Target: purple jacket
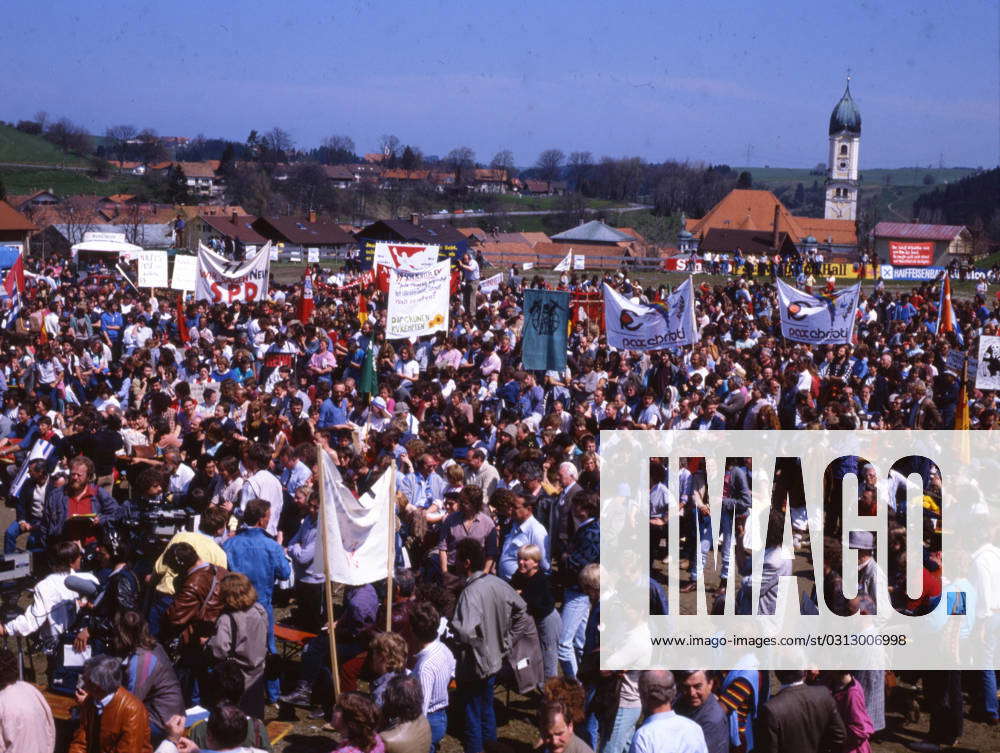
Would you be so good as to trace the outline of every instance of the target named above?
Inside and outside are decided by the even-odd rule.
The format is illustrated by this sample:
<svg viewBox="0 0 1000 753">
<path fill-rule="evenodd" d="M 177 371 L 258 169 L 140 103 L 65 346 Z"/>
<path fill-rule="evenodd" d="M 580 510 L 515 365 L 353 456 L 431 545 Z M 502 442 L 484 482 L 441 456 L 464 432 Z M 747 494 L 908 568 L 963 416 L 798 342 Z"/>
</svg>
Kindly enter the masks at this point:
<svg viewBox="0 0 1000 753">
<path fill-rule="evenodd" d="M 847 734 L 847 739 L 844 744 L 844 753 L 871 753 L 869 738 L 874 732 L 874 727 L 866 708 L 864 692 L 858 681 L 852 679 L 851 683 L 843 689 L 833 692 L 833 696 L 839 713 L 844 723 Z"/>
</svg>

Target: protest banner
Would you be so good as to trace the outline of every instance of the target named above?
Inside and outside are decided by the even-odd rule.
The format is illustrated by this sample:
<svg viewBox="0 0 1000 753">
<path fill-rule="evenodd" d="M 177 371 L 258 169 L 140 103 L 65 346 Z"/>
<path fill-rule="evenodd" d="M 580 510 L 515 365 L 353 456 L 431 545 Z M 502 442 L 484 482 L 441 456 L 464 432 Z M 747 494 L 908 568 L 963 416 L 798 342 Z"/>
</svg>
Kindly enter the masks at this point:
<svg viewBox="0 0 1000 753">
<path fill-rule="evenodd" d="M 692 344 L 698 336 L 694 313 L 694 291 L 690 276 L 665 302 L 651 304 L 633 303 L 606 284 L 603 286 L 605 321 L 608 344 L 614 347 L 631 350 L 656 350 Z"/>
<path fill-rule="evenodd" d="M 406 244 L 383 242 L 376 242 L 373 263 L 391 269 L 404 269 L 414 271 L 423 270 L 437 263 L 440 249 L 439 245 L 415 244 Z"/>
<path fill-rule="evenodd" d="M 976 377 L 975 382 L 976 389 L 993 390 L 1000 390 L 1000 336 L 985 336 L 980 336 L 978 359 L 975 372 Z M 970 361 L 970 374 L 972 370 Z"/>
<path fill-rule="evenodd" d="M 503 273 L 498 273 L 490 277 L 479 280 L 479 292 L 487 295 L 497 290 L 502 283 L 503 279 Z"/>
<path fill-rule="evenodd" d="M 386 338 L 391 339 L 416 337 L 440 331 L 447 331 L 450 300 L 451 276 L 450 261 L 445 260 L 419 272 L 410 272 L 400 269 L 389 269 L 389 287 L 387 309 Z"/>
<path fill-rule="evenodd" d="M 143 250 L 138 253 L 138 288 L 161 288 L 169 286 L 168 263 L 167 252 L 163 250 Z"/>
<path fill-rule="evenodd" d="M 817 297 L 799 290 L 778 279 L 777 283 L 782 334 L 788 340 L 813 344 L 846 344 L 850 342 L 854 331 L 855 314 L 861 289 L 860 283 L 822 297 Z"/>
<path fill-rule="evenodd" d="M 570 295 L 568 291 L 551 291 L 531 288 L 525 291 L 524 296 L 523 366 L 529 370 L 560 371 L 566 368 L 567 356 L 566 348 Z"/>
<path fill-rule="evenodd" d="M 266 299 L 268 287 L 271 245 L 269 242 L 253 256 L 243 262 L 231 261 L 199 243 L 197 281 L 195 294 L 196 300 L 206 300 L 212 303 L 254 302 Z"/>
<path fill-rule="evenodd" d="M 196 290 L 198 275 L 197 268 L 198 262 L 197 257 L 177 254 L 174 259 L 174 264 L 172 282 L 171 287 L 175 290 L 192 292 Z"/>
</svg>

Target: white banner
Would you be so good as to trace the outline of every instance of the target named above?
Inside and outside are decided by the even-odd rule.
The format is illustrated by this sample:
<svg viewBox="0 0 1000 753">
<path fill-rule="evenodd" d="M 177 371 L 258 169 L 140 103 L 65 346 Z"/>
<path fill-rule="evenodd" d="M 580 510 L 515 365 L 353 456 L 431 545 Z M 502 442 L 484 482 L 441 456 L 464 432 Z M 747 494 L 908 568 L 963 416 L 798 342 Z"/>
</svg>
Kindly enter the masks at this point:
<svg viewBox="0 0 1000 753">
<path fill-rule="evenodd" d="M 213 303 L 253 302 L 267 299 L 271 245 L 269 242 L 252 257 L 242 262 L 231 261 L 199 243 L 197 284 L 195 296 L 196 300 L 206 300 Z"/>
<path fill-rule="evenodd" d="M 479 292 L 487 295 L 499 289 L 499 287 L 502 283 L 503 279 L 503 273 L 498 273 L 488 278 L 481 279 L 479 283 Z"/>
<path fill-rule="evenodd" d="M 329 580 L 348 585 L 361 585 L 387 578 L 394 562 L 395 550 L 394 532 L 390 528 L 390 512 L 393 508 L 393 469 L 387 470 L 369 492 L 356 499 L 344 484 L 339 471 L 327 452 L 319 451 L 321 485 L 320 490 L 321 539 L 317 547 L 317 562 L 327 562 Z"/>
<path fill-rule="evenodd" d="M 571 269 L 573 262 L 573 254 L 570 250 L 563 259 L 558 262 L 554 267 L 554 271 L 568 271 Z"/>
<path fill-rule="evenodd" d="M 582 254 L 578 254 L 573 256 L 573 270 L 585 270 L 585 259 L 586 257 Z"/>
<path fill-rule="evenodd" d="M 174 258 L 174 264 L 172 282 L 171 287 L 175 290 L 187 291 L 191 292 L 196 291 L 198 275 L 198 262 L 197 257 L 178 254 Z"/>
<path fill-rule="evenodd" d="M 386 339 L 392 339 L 417 337 L 440 331 L 447 331 L 450 300 L 450 261 L 445 260 L 419 272 L 390 269 L 387 310 Z"/>
<path fill-rule="evenodd" d="M 1000 336 L 985 336 L 980 336 L 978 360 L 975 376 L 975 385 L 976 389 L 1000 390 Z"/>
<path fill-rule="evenodd" d="M 608 344 L 614 347 L 629 350 L 657 350 L 691 344 L 697 340 L 698 336 L 694 310 L 694 290 L 690 277 L 676 289 L 665 302 L 652 305 L 634 304 L 605 283 L 603 287 L 606 331 Z"/>
<path fill-rule="evenodd" d="M 851 341 L 855 322 L 855 315 L 861 290 L 860 283 L 834 293 L 828 298 L 819 298 L 789 286 L 778 278 L 777 283 L 782 334 L 788 340 L 813 344 L 846 344 Z"/>
<path fill-rule="evenodd" d="M 307 262 L 311 264 L 315 263 L 319 263 L 320 259 L 319 254 L 319 247 L 309 247 L 307 250 Z"/>
<path fill-rule="evenodd" d="M 385 266 L 390 269 L 402 269 L 414 271 L 424 270 L 437 263 L 440 249 L 439 245 L 411 244 L 405 244 L 385 242 L 376 242 L 375 247 L 373 264 Z"/>
<path fill-rule="evenodd" d="M 161 250 L 144 250 L 138 253 L 138 286 L 150 288 L 161 287 L 169 287 L 167 251 Z"/>
</svg>

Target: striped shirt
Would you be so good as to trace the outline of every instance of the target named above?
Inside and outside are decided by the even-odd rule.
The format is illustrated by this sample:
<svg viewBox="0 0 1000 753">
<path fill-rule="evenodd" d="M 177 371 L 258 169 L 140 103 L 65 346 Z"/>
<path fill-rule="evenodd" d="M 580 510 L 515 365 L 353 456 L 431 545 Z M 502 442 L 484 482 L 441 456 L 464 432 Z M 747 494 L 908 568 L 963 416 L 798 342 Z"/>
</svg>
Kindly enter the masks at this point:
<svg viewBox="0 0 1000 753">
<path fill-rule="evenodd" d="M 448 708 L 448 688 L 455 671 L 456 664 L 454 656 L 449 648 L 439 640 L 436 639 L 417 653 L 413 672 L 419 679 L 423 693 L 423 711 L 424 715 Z"/>
</svg>

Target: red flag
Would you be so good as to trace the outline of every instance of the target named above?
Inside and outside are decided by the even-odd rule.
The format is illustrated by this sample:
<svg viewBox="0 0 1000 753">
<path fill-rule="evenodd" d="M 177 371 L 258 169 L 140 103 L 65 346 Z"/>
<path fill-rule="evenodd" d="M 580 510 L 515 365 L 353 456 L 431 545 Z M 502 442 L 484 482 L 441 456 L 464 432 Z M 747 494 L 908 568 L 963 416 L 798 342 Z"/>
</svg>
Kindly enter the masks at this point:
<svg viewBox="0 0 1000 753">
<path fill-rule="evenodd" d="M 23 293 L 25 288 L 25 281 L 23 261 L 23 257 L 19 254 L 16 260 L 9 270 L 4 281 L 4 288 L 8 296 L 13 296 L 15 287 L 18 293 Z"/>
<path fill-rule="evenodd" d="M 312 276 L 311 271 L 307 268 L 304 274 L 303 283 L 303 290 L 299 305 L 299 319 L 304 324 L 309 323 L 313 314 L 314 306 Z"/>
<path fill-rule="evenodd" d="M 177 325 L 178 333 L 182 343 L 186 345 L 189 341 L 189 333 L 186 321 L 184 306 L 184 294 L 180 293 L 178 296 L 177 313 Z"/>
</svg>

